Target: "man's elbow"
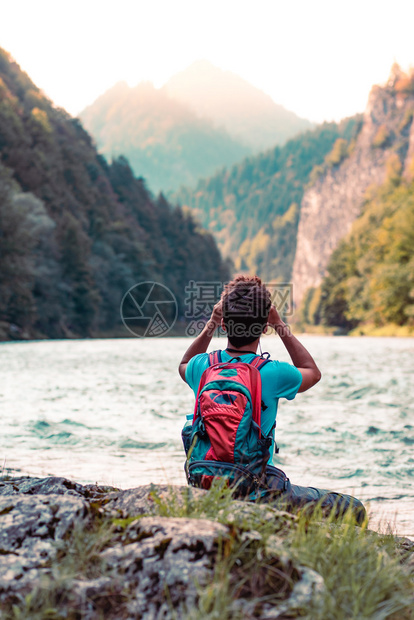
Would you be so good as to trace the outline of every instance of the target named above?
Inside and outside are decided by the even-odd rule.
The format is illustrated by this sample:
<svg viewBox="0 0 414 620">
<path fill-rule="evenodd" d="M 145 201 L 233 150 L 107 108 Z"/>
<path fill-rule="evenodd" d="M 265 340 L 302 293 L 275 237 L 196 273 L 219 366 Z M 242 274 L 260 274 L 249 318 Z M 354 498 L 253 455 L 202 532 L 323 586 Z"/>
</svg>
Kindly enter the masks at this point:
<svg viewBox="0 0 414 620">
<path fill-rule="evenodd" d="M 322 375 L 321 371 L 320 371 L 317 367 L 314 372 L 311 381 L 311 385 L 308 387 L 312 387 L 316 385 L 321 379 Z"/>
<path fill-rule="evenodd" d="M 310 389 L 320 381 L 322 375 L 319 369 L 315 367 L 316 368 L 310 369 L 305 369 L 307 370 L 302 369 L 301 374 L 302 372 L 302 383 L 299 388 L 298 392 L 302 393 Z"/>
<path fill-rule="evenodd" d="M 179 374 L 183 381 L 185 381 L 185 378 L 186 364 L 183 364 L 181 363 L 178 368 L 178 370 Z"/>
</svg>

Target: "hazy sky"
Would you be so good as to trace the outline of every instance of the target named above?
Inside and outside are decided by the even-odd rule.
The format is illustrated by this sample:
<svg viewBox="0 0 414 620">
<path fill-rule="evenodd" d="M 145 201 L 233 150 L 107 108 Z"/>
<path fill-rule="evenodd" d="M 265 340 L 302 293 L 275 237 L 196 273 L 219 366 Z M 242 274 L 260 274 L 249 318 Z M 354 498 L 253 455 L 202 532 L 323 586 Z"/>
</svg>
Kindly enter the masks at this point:
<svg viewBox="0 0 414 620">
<path fill-rule="evenodd" d="M 127 80 L 131 86 L 145 79 L 160 86 L 172 75 L 198 59 L 204 58 L 224 69 L 235 72 L 266 92 L 278 103 L 313 121 L 336 120 L 363 110 L 372 84 L 385 82 L 395 59 L 405 69 L 414 64 L 414 0 L 112 0 L 0 0 L 0 46 L 6 49 L 44 92 L 57 104 L 75 115 L 118 80 Z"/>
</svg>

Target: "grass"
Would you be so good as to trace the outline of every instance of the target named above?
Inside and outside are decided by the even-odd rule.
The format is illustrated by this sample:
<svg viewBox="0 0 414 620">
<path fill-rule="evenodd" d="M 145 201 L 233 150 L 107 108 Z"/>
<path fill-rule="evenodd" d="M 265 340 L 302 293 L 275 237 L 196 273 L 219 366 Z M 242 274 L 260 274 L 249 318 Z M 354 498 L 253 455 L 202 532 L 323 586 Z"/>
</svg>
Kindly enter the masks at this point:
<svg viewBox="0 0 414 620">
<path fill-rule="evenodd" d="M 324 578 L 326 593 L 320 607 L 312 609 L 310 617 L 314 620 L 320 620 L 354 618 L 371 618 L 377 620 L 392 618 L 400 620 L 413 618 L 414 589 L 413 576 L 404 566 L 405 554 L 401 552 L 396 538 L 391 535 L 384 535 L 368 530 L 366 521 L 361 527 L 354 527 L 352 516 L 347 513 L 339 523 L 330 518 L 323 520 L 315 513 L 309 521 L 305 518 L 299 519 L 297 528 L 293 531 L 289 541 L 294 558 L 299 562 L 316 570 Z"/>
<path fill-rule="evenodd" d="M 199 500 L 186 501 L 181 498 L 166 502 L 158 497 L 157 508 L 162 515 L 198 518 L 211 518 L 231 526 L 231 535 L 220 547 L 211 583 L 199 589 L 199 609 L 187 611 L 187 620 L 235 620 L 257 617 L 264 603 L 276 605 L 291 592 L 295 582 L 299 580 L 298 566 L 306 566 L 318 572 L 324 578 L 325 592 L 304 608 L 296 610 L 295 616 L 316 620 L 382 619 L 403 620 L 414 618 L 414 575 L 403 565 L 406 558 L 394 536 L 381 534 L 369 530 L 367 521 L 360 527 L 356 526 L 353 514 L 349 511 L 339 520 L 332 515 L 326 517 L 318 507 L 312 514 L 302 510 L 296 517 L 267 506 L 232 501 L 229 491 L 219 484 Z M 233 603 L 242 597 L 249 601 L 249 611 Z"/>
<path fill-rule="evenodd" d="M 299 617 L 315 620 L 383 619 L 398 620 L 413 619 L 414 597 L 413 574 L 406 563 L 407 555 L 396 538 L 390 534 L 380 534 L 370 531 L 367 522 L 357 528 L 349 512 L 340 520 L 324 516 L 318 509 L 311 515 L 303 511 L 294 516 L 272 506 L 233 501 L 230 490 L 217 483 L 208 493 L 193 493 L 191 489 L 177 490 L 162 493 L 154 486 L 151 492 L 153 515 L 198 519 L 210 519 L 227 525 L 227 533 L 219 542 L 211 579 L 205 585 L 198 584 L 199 599 L 197 608 L 183 610 L 171 609 L 171 617 L 178 620 L 246 620 L 265 614 L 267 606 L 276 607 L 293 591 L 304 567 L 316 570 L 324 579 L 324 589 L 319 596 L 310 597 L 282 617 Z M 23 600 L 16 600 L 0 607 L 0 617 L 5 620 L 81 619 L 86 611 L 75 606 L 72 588 L 73 579 L 90 579 L 108 576 L 111 580 L 105 594 L 86 604 L 95 608 L 93 618 L 123 618 L 128 593 L 116 584 L 117 577 L 99 556 L 102 550 L 120 541 L 128 542 L 128 526 L 139 517 L 114 518 L 96 506 L 92 510 L 93 518 L 87 527 L 76 526 L 66 540 L 58 544 L 58 555 L 51 567 L 51 574 L 39 587 Z M 169 594 L 166 590 L 164 600 L 169 601 Z"/>
</svg>

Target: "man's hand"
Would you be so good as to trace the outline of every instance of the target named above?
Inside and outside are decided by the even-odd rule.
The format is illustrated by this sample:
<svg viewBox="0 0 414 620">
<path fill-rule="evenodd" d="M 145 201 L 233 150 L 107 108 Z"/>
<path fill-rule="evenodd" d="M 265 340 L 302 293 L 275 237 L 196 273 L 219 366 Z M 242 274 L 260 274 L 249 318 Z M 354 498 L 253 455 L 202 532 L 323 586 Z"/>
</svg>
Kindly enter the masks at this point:
<svg viewBox="0 0 414 620">
<path fill-rule="evenodd" d="M 283 326 L 284 324 L 275 306 L 273 305 L 272 304 L 269 314 L 268 319 L 268 323 L 269 327 L 275 328 L 278 326 Z"/>
<path fill-rule="evenodd" d="M 220 325 L 222 316 L 222 300 L 221 300 L 214 306 L 210 319 L 216 326 Z"/>
<path fill-rule="evenodd" d="M 289 328 L 282 320 L 275 306 L 272 304 L 268 319 L 268 325 L 273 328 L 281 339 L 289 354 L 293 363 L 302 375 L 302 383 L 298 391 L 302 392 L 306 391 L 315 385 L 321 379 L 321 373 L 312 357 L 303 345 L 291 333 Z"/>
<path fill-rule="evenodd" d="M 192 357 L 198 354 L 206 352 L 209 344 L 217 327 L 220 325 L 222 316 L 222 301 L 220 300 L 214 307 L 210 318 L 207 322 L 204 328 L 187 350 L 184 355 L 179 366 L 179 373 L 182 379 L 185 381 L 185 373 L 187 364 Z"/>
</svg>

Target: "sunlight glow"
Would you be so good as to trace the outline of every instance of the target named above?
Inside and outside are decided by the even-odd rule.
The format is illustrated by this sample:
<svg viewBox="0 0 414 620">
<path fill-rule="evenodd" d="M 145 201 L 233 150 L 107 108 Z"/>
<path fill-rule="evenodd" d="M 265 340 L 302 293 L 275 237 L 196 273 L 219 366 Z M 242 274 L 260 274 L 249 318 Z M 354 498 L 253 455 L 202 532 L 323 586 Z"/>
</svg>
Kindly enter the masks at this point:
<svg viewBox="0 0 414 620">
<path fill-rule="evenodd" d="M 254 4 L 245 0 L 177 0 L 173 3 L 168 0 L 120 0 L 116 3 L 105 0 L 60 0 L 16 0 L 1 7 L 0 43 L 55 103 L 75 115 L 118 81 L 125 80 L 132 86 L 143 80 L 151 80 L 157 87 L 197 59 L 204 58 L 221 68 L 233 71 L 267 93 L 277 102 L 300 115 L 314 121 L 341 119 L 364 109 L 371 85 L 385 81 L 395 60 L 406 70 L 414 62 L 414 47 L 412 43 L 412 25 L 414 21 L 414 4 L 409 0 L 395 0 L 392 4 L 379 0 L 336 2 L 329 0 L 298 0 L 288 3 L 277 0 L 259 0 Z"/>
</svg>

